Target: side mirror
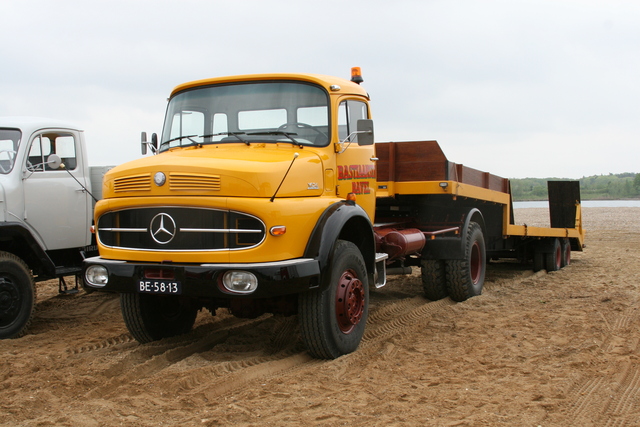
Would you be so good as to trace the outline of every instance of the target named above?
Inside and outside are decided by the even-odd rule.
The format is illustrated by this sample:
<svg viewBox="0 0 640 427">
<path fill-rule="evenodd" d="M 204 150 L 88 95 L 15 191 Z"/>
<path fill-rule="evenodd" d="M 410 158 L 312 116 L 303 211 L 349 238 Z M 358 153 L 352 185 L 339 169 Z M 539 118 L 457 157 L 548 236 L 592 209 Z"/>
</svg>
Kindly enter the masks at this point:
<svg viewBox="0 0 640 427">
<path fill-rule="evenodd" d="M 369 119 L 361 119 L 357 121 L 358 145 L 360 146 L 369 145 L 373 145 L 374 141 L 373 120 Z"/>
<path fill-rule="evenodd" d="M 147 138 L 147 134 L 146 132 L 142 132 L 141 135 L 141 151 L 142 155 L 146 155 L 147 153 L 147 143 L 148 145 Z"/>
<path fill-rule="evenodd" d="M 156 133 L 153 133 L 151 137 L 151 142 L 147 141 L 147 133 L 142 131 L 141 136 L 141 151 L 142 155 L 146 155 L 147 153 L 148 145 L 150 148 L 152 153 L 154 154 L 157 152 L 158 144 L 158 138 Z"/>
<path fill-rule="evenodd" d="M 49 155 L 47 159 L 46 165 L 55 170 L 60 168 L 61 164 L 62 166 L 62 161 L 59 155 L 58 155 L 54 153 L 50 155 Z"/>
</svg>

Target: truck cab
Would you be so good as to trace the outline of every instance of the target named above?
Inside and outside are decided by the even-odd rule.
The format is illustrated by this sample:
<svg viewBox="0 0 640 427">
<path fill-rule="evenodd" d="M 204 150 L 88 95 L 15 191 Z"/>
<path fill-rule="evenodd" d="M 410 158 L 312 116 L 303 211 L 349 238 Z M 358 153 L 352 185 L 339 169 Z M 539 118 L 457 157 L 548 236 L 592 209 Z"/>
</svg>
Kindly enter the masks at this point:
<svg viewBox="0 0 640 427">
<path fill-rule="evenodd" d="M 78 274 L 81 270 L 83 254 L 91 244 L 92 200 L 89 192 L 91 187 L 83 131 L 75 125 L 48 119 L 17 117 L 0 118 L 0 338 L 15 337 L 23 334 L 30 321 L 34 307 L 35 291 L 34 282 L 59 277 Z"/>
<path fill-rule="evenodd" d="M 95 207 L 96 236 L 101 256 L 86 260 L 85 284 L 88 289 L 121 292 L 124 318 L 132 334 L 142 343 L 191 329 L 196 312 L 203 306 L 213 312 L 224 306 L 240 317 L 254 317 L 266 312 L 297 313 L 300 306 L 299 296 L 331 288 L 331 275 L 338 241 L 347 240 L 350 251 L 359 253 L 360 263 L 355 292 L 360 303 L 350 311 L 358 313 L 345 323 L 344 329 L 364 329 L 366 285 L 374 278 L 374 241 L 372 225 L 375 208 L 375 161 L 368 93 L 355 82 L 327 76 L 292 74 L 269 74 L 206 79 L 181 85 L 172 90 L 159 143 L 143 141 L 156 155 L 115 167 L 105 177 L 102 200 Z M 340 355 L 347 350 L 331 350 Z"/>
</svg>

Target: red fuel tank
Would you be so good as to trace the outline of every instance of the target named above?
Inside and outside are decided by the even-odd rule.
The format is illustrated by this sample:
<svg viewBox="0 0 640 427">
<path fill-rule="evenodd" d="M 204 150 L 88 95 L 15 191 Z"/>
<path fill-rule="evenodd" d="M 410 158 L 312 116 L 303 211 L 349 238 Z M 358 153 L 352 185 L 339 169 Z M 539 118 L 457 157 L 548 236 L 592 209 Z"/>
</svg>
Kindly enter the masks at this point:
<svg viewBox="0 0 640 427">
<path fill-rule="evenodd" d="M 424 246 L 426 239 L 421 230 L 415 228 L 398 230 L 393 228 L 376 229 L 376 251 L 389 254 L 389 260 L 420 252 Z"/>
</svg>

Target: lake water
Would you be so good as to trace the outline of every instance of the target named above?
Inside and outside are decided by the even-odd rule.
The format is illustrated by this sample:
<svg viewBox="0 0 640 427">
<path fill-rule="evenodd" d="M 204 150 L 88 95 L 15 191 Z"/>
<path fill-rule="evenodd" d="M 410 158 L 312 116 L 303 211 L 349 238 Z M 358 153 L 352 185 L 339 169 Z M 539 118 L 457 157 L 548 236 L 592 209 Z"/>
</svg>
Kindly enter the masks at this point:
<svg viewBox="0 0 640 427">
<path fill-rule="evenodd" d="M 640 200 L 587 200 L 582 202 L 582 206 L 585 207 L 640 207 Z M 514 209 L 521 208 L 548 208 L 548 201 L 520 201 L 513 203 Z"/>
</svg>

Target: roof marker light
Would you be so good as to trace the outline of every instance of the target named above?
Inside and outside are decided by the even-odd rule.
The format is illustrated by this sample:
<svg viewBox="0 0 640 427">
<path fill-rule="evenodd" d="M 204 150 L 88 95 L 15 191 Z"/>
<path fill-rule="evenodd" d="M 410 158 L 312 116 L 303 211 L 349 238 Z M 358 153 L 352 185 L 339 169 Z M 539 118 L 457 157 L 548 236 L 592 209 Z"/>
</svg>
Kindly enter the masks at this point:
<svg viewBox="0 0 640 427">
<path fill-rule="evenodd" d="M 362 83 L 364 81 L 362 77 L 361 68 L 359 67 L 352 67 L 351 70 L 351 81 L 358 84 Z"/>
</svg>

